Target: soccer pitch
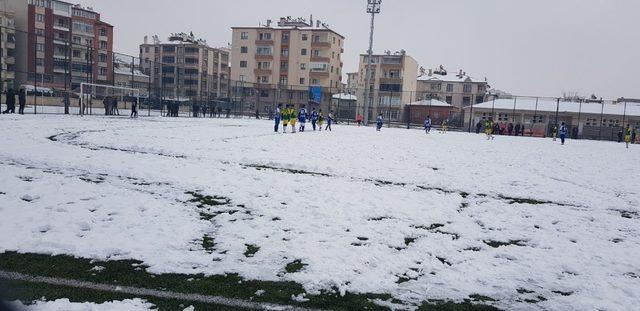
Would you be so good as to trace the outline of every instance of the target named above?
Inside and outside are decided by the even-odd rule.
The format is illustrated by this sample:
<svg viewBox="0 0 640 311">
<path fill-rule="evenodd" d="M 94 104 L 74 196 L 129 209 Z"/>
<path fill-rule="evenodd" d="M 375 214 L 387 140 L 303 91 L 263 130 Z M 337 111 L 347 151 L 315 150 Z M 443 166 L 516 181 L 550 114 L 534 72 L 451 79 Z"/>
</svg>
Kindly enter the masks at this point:
<svg viewBox="0 0 640 311">
<path fill-rule="evenodd" d="M 331 131 L 273 134 L 273 122 L 244 119 L 143 118 L 139 119 L 65 116 L 2 116 L 0 129 L 5 134 L 0 152 L 0 271 L 25 275 L 179 294 L 198 294 L 201 298 L 90 288 L 79 282 L 76 286 L 5 276 L 8 299 L 21 299 L 25 304 L 44 296 L 48 300 L 67 298 L 72 302 L 121 303 L 139 311 L 157 306 L 162 309 L 285 308 L 320 309 L 498 309 L 624 310 L 640 304 L 640 184 L 640 146 L 591 141 L 569 141 L 564 147 L 550 139 L 498 136 L 490 142 L 483 135 L 455 133 L 425 135 L 424 131 L 335 125 Z M 209 297 L 231 298 L 211 307 Z"/>
</svg>

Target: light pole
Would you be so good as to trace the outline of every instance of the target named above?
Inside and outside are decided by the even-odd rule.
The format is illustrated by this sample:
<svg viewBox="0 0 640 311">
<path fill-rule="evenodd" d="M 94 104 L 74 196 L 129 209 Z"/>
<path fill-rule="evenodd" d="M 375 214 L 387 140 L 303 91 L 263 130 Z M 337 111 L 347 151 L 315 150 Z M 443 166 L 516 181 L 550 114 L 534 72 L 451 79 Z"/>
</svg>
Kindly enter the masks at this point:
<svg viewBox="0 0 640 311">
<path fill-rule="evenodd" d="M 380 13 L 382 0 L 368 0 L 367 9 L 367 13 L 371 14 L 370 34 L 369 43 L 369 48 L 367 54 L 368 55 L 366 69 L 366 83 L 364 93 L 364 124 L 368 126 L 369 118 L 369 106 L 371 71 L 373 49 L 374 29 L 375 15 Z"/>
</svg>

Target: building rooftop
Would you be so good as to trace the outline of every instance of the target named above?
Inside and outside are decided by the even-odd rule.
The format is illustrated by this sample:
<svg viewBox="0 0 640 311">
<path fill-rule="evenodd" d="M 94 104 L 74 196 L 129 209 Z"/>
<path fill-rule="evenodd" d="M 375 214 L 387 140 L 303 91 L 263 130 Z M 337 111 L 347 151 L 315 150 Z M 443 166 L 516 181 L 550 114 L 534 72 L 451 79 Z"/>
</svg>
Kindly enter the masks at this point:
<svg viewBox="0 0 640 311">
<path fill-rule="evenodd" d="M 640 116 L 640 105 L 631 103 L 626 104 L 626 112 L 624 103 L 585 103 L 561 101 L 559 105 L 559 113 L 575 113 L 600 114 L 602 110 L 604 115 L 633 116 Z M 510 110 L 514 110 L 514 100 L 515 102 L 515 110 L 522 111 L 556 112 L 558 108 L 557 100 L 551 99 L 538 99 L 536 106 L 536 98 L 517 98 L 513 99 L 498 99 L 474 105 L 472 109 L 485 109 Z M 470 109 L 470 106 L 463 109 Z"/>
<path fill-rule="evenodd" d="M 478 83 L 486 83 L 486 77 L 484 80 L 476 78 L 470 76 L 465 72 L 461 69 L 457 73 L 449 72 L 441 65 L 438 69 L 431 69 L 427 71 L 423 68 L 420 68 L 420 75 L 418 78 L 419 81 L 431 81 L 452 82 L 465 83 L 463 82 Z"/>
<path fill-rule="evenodd" d="M 329 31 L 334 33 L 343 39 L 346 38 L 334 30 L 327 24 L 317 20 L 314 27 L 314 22 L 311 16 L 308 22 L 305 18 L 300 18 L 282 17 L 278 23 L 274 26 L 272 21 L 268 20 L 266 24 L 257 26 L 240 26 L 230 27 L 233 29 L 261 29 L 284 30 L 294 30 L 325 31 Z"/>
</svg>

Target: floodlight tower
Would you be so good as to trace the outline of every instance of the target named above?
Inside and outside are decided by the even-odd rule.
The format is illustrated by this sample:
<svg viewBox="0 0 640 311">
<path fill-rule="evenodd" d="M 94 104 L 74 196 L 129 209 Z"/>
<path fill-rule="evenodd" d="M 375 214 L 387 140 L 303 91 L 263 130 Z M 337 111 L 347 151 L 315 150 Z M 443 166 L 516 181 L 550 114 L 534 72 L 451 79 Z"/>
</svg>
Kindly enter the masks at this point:
<svg viewBox="0 0 640 311">
<path fill-rule="evenodd" d="M 369 121 L 369 108 L 370 99 L 369 101 L 370 93 L 371 71 L 373 47 L 375 15 L 380 13 L 381 9 L 381 4 L 382 0 L 368 0 L 367 9 L 367 13 L 371 14 L 370 34 L 369 43 L 369 48 L 367 52 L 366 77 L 365 76 L 366 82 L 364 93 L 364 124 L 367 125 Z"/>
</svg>

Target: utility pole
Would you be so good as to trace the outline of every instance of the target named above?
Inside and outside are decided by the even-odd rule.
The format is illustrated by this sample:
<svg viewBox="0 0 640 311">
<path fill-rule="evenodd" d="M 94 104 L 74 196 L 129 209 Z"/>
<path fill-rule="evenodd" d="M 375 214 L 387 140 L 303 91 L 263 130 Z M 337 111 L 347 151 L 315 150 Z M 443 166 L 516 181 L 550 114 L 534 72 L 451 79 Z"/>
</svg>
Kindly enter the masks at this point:
<svg viewBox="0 0 640 311">
<path fill-rule="evenodd" d="M 368 57 L 366 67 L 366 83 L 364 93 L 364 124 L 368 126 L 369 118 L 369 104 L 371 76 L 371 71 L 373 48 L 374 31 L 375 19 L 375 15 L 380 13 L 382 0 L 368 0 L 367 9 L 367 13 L 371 14 L 370 33 L 369 44 L 369 48 L 367 52 Z"/>
</svg>

